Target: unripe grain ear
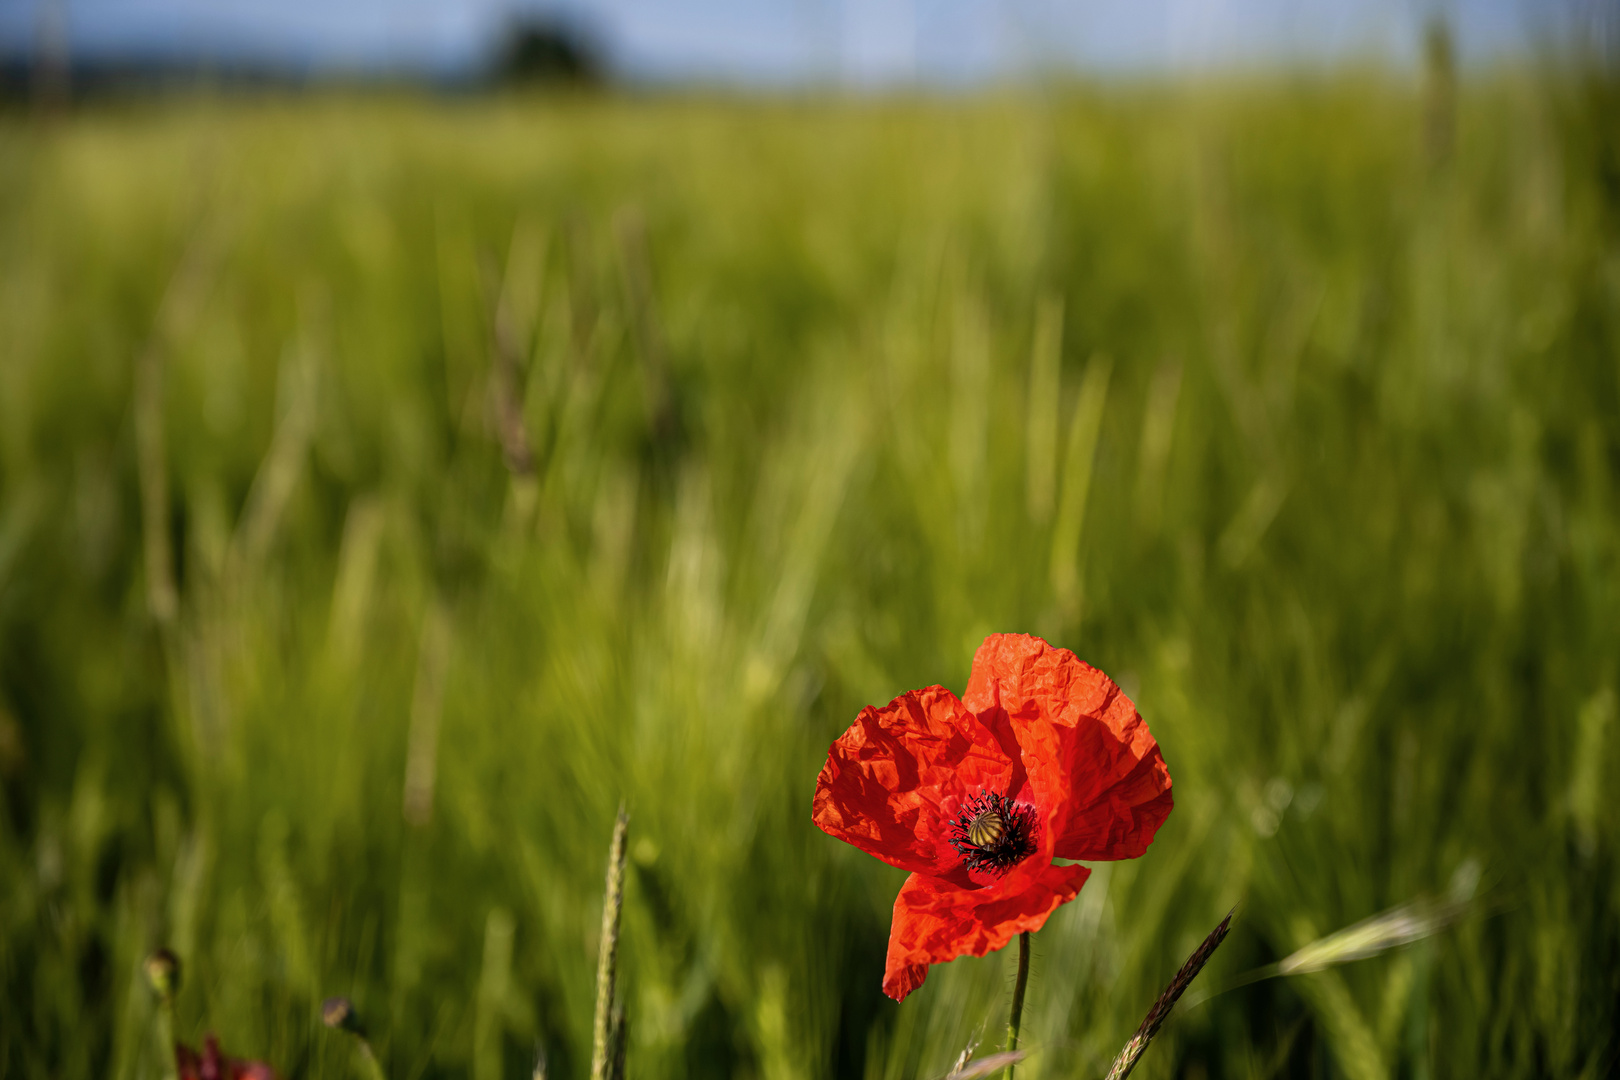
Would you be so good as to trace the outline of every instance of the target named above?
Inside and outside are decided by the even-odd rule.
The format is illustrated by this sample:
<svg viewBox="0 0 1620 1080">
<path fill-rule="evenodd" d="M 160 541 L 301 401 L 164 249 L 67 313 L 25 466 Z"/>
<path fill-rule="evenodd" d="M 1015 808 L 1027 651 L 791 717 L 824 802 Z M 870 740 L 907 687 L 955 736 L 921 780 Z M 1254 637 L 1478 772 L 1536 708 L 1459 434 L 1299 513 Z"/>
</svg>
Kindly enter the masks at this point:
<svg viewBox="0 0 1620 1080">
<path fill-rule="evenodd" d="M 619 931 L 623 900 L 628 812 L 621 801 L 611 841 L 605 889 L 597 978 L 597 993 L 593 1032 L 593 1051 L 590 1080 L 619 1080 L 623 1071 L 623 1053 L 624 1017 L 622 1006 L 616 1001 Z"/>
<path fill-rule="evenodd" d="M 1235 907 L 1194 951 L 1151 1007 L 1139 1028 L 1115 1059 L 1106 1080 L 1123 1080 L 1130 1074 L 1182 995 L 1226 937 L 1235 911 Z"/>
</svg>

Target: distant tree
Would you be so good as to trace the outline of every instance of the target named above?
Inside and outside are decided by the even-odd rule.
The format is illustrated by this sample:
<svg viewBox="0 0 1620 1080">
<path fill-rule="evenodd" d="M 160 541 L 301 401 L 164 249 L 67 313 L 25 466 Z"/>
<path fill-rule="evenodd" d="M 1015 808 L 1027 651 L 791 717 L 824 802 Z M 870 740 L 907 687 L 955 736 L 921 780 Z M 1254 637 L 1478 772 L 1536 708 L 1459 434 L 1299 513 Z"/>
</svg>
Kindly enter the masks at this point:
<svg viewBox="0 0 1620 1080">
<path fill-rule="evenodd" d="M 495 53 L 492 73 L 497 81 L 508 83 L 548 83 L 582 85 L 596 85 L 605 81 L 606 70 L 600 50 L 590 35 L 574 22 L 560 18 L 526 15 L 511 20 L 499 41 Z"/>
</svg>

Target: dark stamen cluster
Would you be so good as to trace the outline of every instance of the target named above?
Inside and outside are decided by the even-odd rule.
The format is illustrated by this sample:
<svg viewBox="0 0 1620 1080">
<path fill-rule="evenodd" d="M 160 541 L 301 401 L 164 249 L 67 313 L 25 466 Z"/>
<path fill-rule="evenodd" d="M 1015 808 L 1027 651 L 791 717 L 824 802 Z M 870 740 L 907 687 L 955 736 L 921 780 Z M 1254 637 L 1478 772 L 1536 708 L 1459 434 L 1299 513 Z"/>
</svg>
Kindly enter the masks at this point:
<svg viewBox="0 0 1620 1080">
<path fill-rule="evenodd" d="M 1037 815 L 1034 807 L 1015 803 L 1009 795 L 981 791 L 969 799 L 950 823 L 950 844 L 962 857 L 967 869 L 1002 874 L 1036 850 Z"/>
</svg>

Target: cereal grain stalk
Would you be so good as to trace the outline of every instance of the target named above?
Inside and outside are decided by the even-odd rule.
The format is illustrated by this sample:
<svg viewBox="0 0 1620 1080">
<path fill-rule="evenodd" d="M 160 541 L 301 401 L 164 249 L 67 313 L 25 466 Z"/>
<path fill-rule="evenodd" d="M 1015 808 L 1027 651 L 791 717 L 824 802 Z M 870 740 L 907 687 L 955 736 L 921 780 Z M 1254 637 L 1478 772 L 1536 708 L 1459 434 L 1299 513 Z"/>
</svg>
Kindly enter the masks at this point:
<svg viewBox="0 0 1620 1080">
<path fill-rule="evenodd" d="M 1115 1059 L 1106 1080 L 1124 1080 L 1131 1072 L 1172 1011 L 1176 1003 L 1228 934 L 1234 908 L 1194 951 L 1151 1007 L 1140 1026 Z"/>
</svg>

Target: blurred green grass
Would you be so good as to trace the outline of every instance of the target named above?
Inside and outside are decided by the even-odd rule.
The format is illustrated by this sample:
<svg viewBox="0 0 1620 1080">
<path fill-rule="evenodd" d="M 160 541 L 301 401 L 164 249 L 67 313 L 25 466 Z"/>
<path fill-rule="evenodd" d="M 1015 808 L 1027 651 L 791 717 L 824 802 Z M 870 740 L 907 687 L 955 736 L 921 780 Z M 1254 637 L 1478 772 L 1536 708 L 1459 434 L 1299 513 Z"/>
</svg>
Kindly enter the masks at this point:
<svg viewBox="0 0 1620 1080">
<path fill-rule="evenodd" d="M 1610 82 L 1506 73 L 1460 87 L 1454 139 L 1434 136 L 1436 98 L 1386 75 L 1346 74 L 924 101 L 338 97 L 110 105 L 53 122 L 0 118 L 0 1072 L 15 1077 L 156 1076 L 142 955 L 167 943 L 187 962 L 178 1024 L 300 1077 L 349 1076 L 349 1048 L 319 1028 L 321 997 L 352 996 L 394 1078 L 527 1076 L 538 1044 L 556 1078 L 585 1071 L 606 845 L 621 796 L 632 810 L 623 971 L 633 1076 L 904 1080 L 942 1075 L 976 1030 L 995 1041 L 1011 973 L 1002 955 L 953 962 L 901 1007 L 879 994 L 889 908 L 902 875 L 814 830 L 808 801 L 826 747 L 862 706 L 937 681 L 961 691 L 975 644 L 991 630 L 1039 632 L 1120 678 L 1163 743 L 1179 805 L 1146 858 L 1099 871 L 1036 939 L 1022 1077 L 1098 1076 L 1185 955 L 1234 903 L 1240 919 L 1203 980 L 1211 988 L 1393 904 L 1472 893 L 1470 913 L 1440 934 L 1372 960 L 1234 989 L 1183 1011 L 1145 1058 L 1140 1076 L 1602 1075 L 1620 1051 L 1620 827 L 1614 723 L 1620 640 L 1620 155 Z"/>
</svg>

